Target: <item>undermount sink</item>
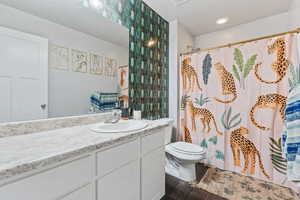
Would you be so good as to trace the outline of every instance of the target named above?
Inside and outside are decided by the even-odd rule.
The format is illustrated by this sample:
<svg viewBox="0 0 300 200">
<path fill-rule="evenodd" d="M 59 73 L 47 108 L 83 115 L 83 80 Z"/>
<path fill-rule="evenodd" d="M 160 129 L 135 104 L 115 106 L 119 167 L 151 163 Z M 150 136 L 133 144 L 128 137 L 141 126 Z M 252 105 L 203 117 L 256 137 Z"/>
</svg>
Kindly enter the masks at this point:
<svg viewBox="0 0 300 200">
<path fill-rule="evenodd" d="M 93 131 L 99 133 L 121 133 L 135 131 L 141 130 L 147 127 L 148 125 L 149 124 L 145 121 L 135 120 L 120 120 L 119 122 L 114 124 L 110 123 L 100 123 L 96 124 L 90 128 Z"/>
</svg>

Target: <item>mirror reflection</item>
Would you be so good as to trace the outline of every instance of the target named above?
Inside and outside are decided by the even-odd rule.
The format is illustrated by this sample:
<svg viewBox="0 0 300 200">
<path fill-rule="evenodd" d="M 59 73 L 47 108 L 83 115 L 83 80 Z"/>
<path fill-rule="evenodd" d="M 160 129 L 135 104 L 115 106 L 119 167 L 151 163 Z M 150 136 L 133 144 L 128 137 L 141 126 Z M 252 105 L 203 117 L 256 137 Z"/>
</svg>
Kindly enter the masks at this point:
<svg viewBox="0 0 300 200">
<path fill-rule="evenodd" d="M 99 6 L 98 1 L 90 1 L 89 5 L 85 4 L 80 0 L 73 1 L 69 0 L 63 1 L 59 0 L 43 1 L 29 0 L 25 1 L 13 0 L 0 0 L 0 41 L 1 45 L 0 52 L 0 97 L 1 101 L 0 108 L 0 122 L 25 121 L 29 120 L 89 114 L 107 111 L 119 106 L 128 106 L 128 57 L 129 34 L 127 28 L 119 24 L 115 24 L 97 12 Z"/>
</svg>

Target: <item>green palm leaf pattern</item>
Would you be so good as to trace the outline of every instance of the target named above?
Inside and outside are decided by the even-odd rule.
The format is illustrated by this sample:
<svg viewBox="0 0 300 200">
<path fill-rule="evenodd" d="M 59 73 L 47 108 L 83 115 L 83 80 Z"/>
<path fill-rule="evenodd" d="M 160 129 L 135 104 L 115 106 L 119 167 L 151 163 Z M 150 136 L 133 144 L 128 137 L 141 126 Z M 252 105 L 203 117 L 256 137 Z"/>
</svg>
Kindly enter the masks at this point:
<svg viewBox="0 0 300 200">
<path fill-rule="evenodd" d="M 242 53 L 240 49 L 236 48 L 235 47 L 234 54 L 234 59 L 239 68 L 240 72 L 243 72 L 244 62 Z"/>
<path fill-rule="evenodd" d="M 209 138 L 208 142 L 210 142 L 215 145 L 217 144 L 218 138 L 219 137 L 216 136 Z"/>
<path fill-rule="evenodd" d="M 230 120 L 231 115 L 232 111 L 232 107 L 229 107 L 229 109 L 226 116 L 226 121 L 229 122 Z"/>
<path fill-rule="evenodd" d="M 243 77 L 246 78 L 250 72 L 253 68 L 254 67 L 257 56 L 258 55 L 254 55 L 252 56 L 247 60 L 244 71 Z"/>
<path fill-rule="evenodd" d="M 283 158 L 282 153 L 281 138 L 279 138 L 277 142 L 274 138 L 270 138 L 270 142 L 271 141 L 269 144 L 271 153 L 271 158 L 272 164 L 275 170 L 280 173 L 285 175 L 286 174 L 287 166 L 287 162 L 285 158 Z"/>
<path fill-rule="evenodd" d="M 195 98 L 196 101 L 194 102 L 197 104 L 201 107 L 207 103 L 210 102 L 209 98 L 208 97 L 204 97 L 203 93 L 202 95 L 201 93 L 200 98 Z"/>
<path fill-rule="evenodd" d="M 240 113 L 235 114 L 233 117 L 231 117 L 232 113 L 232 107 L 229 107 L 229 109 L 224 111 L 224 113 L 222 115 L 221 120 L 222 124 L 225 129 L 229 130 L 239 125 L 242 121 L 241 116 L 240 118 Z"/>
<path fill-rule="evenodd" d="M 215 155 L 216 159 L 221 160 L 225 161 L 224 160 L 224 153 L 218 150 L 216 150 Z"/>
<path fill-rule="evenodd" d="M 206 139 L 203 139 L 201 143 L 200 142 L 200 146 L 204 148 L 208 148 L 208 145 Z"/>
<path fill-rule="evenodd" d="M 237 80 L 238 79 L 240 82 L 240 76 L 236 66 L 237 65 L 233 65 L 233 73 Z"/>
<path fill-rule="evenodd" d="M 234 75 L 237 80 L 239 81 L 240 85 L 241 88 L 245 89 L 245 80 L 254 66 L 256 62 L 257 56 L 256 54 L 251 56 L 249 59 L 248 58 L 245 64 L 244 62 L 244 58 L 241 50 L 237 48 L 235 48 L 234 51 L 234 60 L 236 64 L 233 64 L 232 69 Z M 238 69 L 237 67 L 238 65 Z"/>
<path fill-rule="evenodd" d="M 289 82 L 290 89 L 293 89 L 296 85 L 300 83 L 300 71 L 299 67 L 297 68 L 295 68 L 293 64 L 290 64 L 289 69 L 290 75 L 288 80 Z"/>
<path fill-rule="evenodd" d="M 187 95 L 183 95 L 181 98 L 181 106 L 180 106 L 183 111 L 186 107 L 187 101 L 187 100 L 191 97 Z"/>
<path fill-rule="evenodd" d="M 203 68 L 202 66 L 203 70 L 202 68 L 203 80 L 204 84 L 207 85 L 208 83 L 208 79 L 210 72 L 211 74 L 212 63 L 212 59 L 210 55 L 211 54 L 207 54 L 205 57 L 205 59 L 203 61 Z"/>
</svg>

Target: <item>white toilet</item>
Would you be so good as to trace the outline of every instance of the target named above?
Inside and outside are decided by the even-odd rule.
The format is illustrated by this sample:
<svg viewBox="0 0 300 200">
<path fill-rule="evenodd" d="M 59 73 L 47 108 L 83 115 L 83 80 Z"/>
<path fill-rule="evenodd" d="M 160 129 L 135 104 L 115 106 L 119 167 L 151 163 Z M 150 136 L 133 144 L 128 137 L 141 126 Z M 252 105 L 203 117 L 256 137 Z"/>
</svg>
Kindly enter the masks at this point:
<svg viewBox="0 0 300 200">
<path fill-rule="evenodd" d="M 166 154 L 166 162 L 165 169 L 166 173 L 173 176 L 185 181 L 190 182 L 196 180 L 196 163 L 205 158 L 205 150 L 199 146 L 197 145 L 184 142 L 181 142 L 169 143 L 171 140 L 171 136 L 170 134 L 172 133 L 171 129 L 170 129 L 166 136 L 165 148 Z"/>
</svg>

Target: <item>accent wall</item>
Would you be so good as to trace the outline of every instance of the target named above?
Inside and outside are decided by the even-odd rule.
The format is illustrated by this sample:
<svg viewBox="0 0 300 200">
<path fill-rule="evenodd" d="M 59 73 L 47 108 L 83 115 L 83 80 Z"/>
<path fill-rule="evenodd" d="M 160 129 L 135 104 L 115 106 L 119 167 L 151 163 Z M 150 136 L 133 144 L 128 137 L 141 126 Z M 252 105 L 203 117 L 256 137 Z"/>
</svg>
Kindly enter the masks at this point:
<svg viewBox="0 0 300 200">
<path fill-rule="evenodd" d="M 148 119 L 154 119 L 163 118 L 168 116 L 168 93 L 169 47 L 169 23 L 141 0 L 102 0 L 103 6 L 99 9 L 99 13 L 117 23 L 122 24 L 128 28 L 130 33 L 129 66 L 129 107 L 138 110 L 142 110 L 142 117 Z M 156 41 L 154 46 L 150 47 L 146 46 L 150 40 Z M 83 1 L 88 4 L 88 0 Z"/>
</svg>

